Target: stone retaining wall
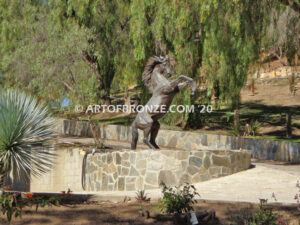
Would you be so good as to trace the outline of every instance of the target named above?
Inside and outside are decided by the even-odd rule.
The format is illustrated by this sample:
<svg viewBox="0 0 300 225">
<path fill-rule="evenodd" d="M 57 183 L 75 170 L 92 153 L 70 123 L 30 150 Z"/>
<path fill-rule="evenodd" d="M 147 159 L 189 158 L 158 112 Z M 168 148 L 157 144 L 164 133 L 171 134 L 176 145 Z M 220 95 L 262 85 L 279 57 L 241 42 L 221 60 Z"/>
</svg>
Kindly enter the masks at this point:
<svg viewBox="0 0 300 225">
<path fill-rule="evenodd" d="M 132 151 L 128 150 L 120 152 L 98 153 L 94 155 L 89 155 L 87 159 L 87 168 L 86 175 L 87 191 L 126 191 L 143 190 L 159 188 L 159 184 L 163 181 L 166 185 L 174 186 L 186 183 L 196 183 L 235 173 L 249 168 L 251 163 L 251 156 L 249 151 L 193 151 L 171 150 L 148 150 Z"/>
<path fill-rule="evenodd" d="M 261 139 L 244 138 L 221 135 L 207 134 L 195 132 L 176 131 L 168 130 L 160 130 L 158 134 L 157 141 L 158 145 L 173 148 L 189 150 L 228 150 L 243 149 L 252 150 L 252 157 L 263 159 L 267 159 L 285 161 L 296 163 L 300 163 L 300 143 L 276 141 L 272 141 Z M 92 137 L 92 134 L 88 122 L 82 121 L 62 120 L 58 120 L 57 127 L 57 131 L 62 134 L 79 136 Z M 102 124 L 97 127 L 100 129 L 101 138 L 125 141 L 131 141 L 131 128 L 126 126 Z M 139 134 L 139 142 L 141 142 L 143 136 L 141 131 Z"/>
</svg>

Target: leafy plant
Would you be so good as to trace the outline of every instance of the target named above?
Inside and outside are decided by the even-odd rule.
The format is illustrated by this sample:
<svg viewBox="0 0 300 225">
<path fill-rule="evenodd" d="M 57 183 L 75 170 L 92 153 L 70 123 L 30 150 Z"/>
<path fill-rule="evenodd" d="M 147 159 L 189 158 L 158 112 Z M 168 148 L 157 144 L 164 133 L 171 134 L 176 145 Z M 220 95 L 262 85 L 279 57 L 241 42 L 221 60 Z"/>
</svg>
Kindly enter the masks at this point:
<svg viewBox="0 0 300 225">
<path fill-rule="evenodd" d="M 259 209 L 254 212 L 253 211 L 253 206 L 243 209 L 240 210 L 238 215 L 231 216 L 230 220 L 232 225 L 287 225 L 287 223 L 280 219 L 279 215 L 278 214 L 273 212 L 272 208 L 268 208 L 266 199 L 260 199 L 260 204 Z M 233 212 L 229 210 L 228 211 L 228 215 L 233 214 Z"/>
<path fill-rule="evenodd" d="M 20 217 L 21 217 L 23 207 L 28 207 L 35 206 L 36 211 L 37 211 L 39 207 L 43 207 L 51 205 L 55 205 L 58 206 L 63 197 L 59 196 L 61 197 L 56 196 L 46 199 L 41 196 L 35 196 L 34 197 L 32 193 L 27 193 L 25 198 L 22 198 L 20 193 L 16 193 L 2 192 L 2 194 L 0 198 L 0 215 L 2 212 L 2 215 L 6 215 L 8 222 L 12 222 L 11 221 L 14 215 L 15 218 Z"/>
<path fill-rule="evenodd" d="M 137 191 L 136 194 L 136 200 L 139 202 L 150 202 L 150 198 L 147 197 L 147 193 L 145 193 L 145 190 L 139 190 L 141 191 Z"/>
<path fill-rule="evenodd" d="M 243 131 L 242 126 L 238 125 L 236 125 L 238 126 L 234 125 L 230 128 L 232 128 L 232 135 L 237 136 L 241 136 L 241 135 Z"/>
<path fill-rule="evenodd" d="M 255 120 L 256 121 L 252 120 L 249 125 L 251 126 L 249 126 L 250 130 L 250 135 L 254 136 L 258 135 L 258 132 L 261 126 L 261 123 L 259 121 Z"/>
<path fill-rule="evenodd" d="M 163 182 L 162 184 L 161 183 L 162 187 L 163 198 L 160 200 L 158 205 L 161 211 L 167 213 L 180 213 L 189 212 L 193 210 L 193 206 L 192 205 L 198 201 L 194 198 L 197 196 L 200 196 L 198 192 L 196 192 L 196 188 L 194 186 L 187 183 L 183 187 L 179 186 L 173 187 L 167 187 Z"/>
<path fill-rule="evenodd" d="M 244 209 L 239 210 L 237 215 L 234 215 L 234 211 L 233 213 L 229 208 L 227 211 L 228 215 L 232 215 L 230 216 L 230 220 L 231 220 L 233 225 L 250 225 L 253 219 L 253 215 L 252 210 L 253 212 L 253 207 L 251 204 L 251 206 Z"/>
<path fill-rule="evenodd" d="M 267 208 L 265 205 L 261 205 L 258 212 L 256 212 L 253 216 L 253 223 L 252 221 L 251 225 L 277 225 L 278 223 L 279 216 L 278 214 L 273 212 L 272 209 Z"/>
<path fill-rule="evenodd" d="M 0 94 L 0 155 L 1 175 L 3 175 L 3 183 L 10 171 L 16 172 L 16 175 L 20 176 L 21 174 L 29 177 L 31 174 L 37 176 L 47 171 L 52 166 L 53 153 L 47 150 L 51 149 L 51 141 L 55 134 L 54 131 L 54 120 L 48 112 L 47 108 L 37 103 L 36 99 L 24 93 L 19 93 L 16 91 L 2 91 Z"/>
</svg>

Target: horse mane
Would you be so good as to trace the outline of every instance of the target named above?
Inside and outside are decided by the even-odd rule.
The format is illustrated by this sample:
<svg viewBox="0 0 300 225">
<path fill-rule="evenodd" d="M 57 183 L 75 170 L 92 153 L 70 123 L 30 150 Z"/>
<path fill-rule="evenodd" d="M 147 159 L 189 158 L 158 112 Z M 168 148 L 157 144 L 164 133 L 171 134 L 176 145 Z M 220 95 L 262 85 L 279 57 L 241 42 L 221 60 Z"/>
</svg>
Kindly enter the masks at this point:
<svg viewBox="0 0 300 225">
<path fill-rule="evenodd" d="M 151 92 L 149 93 L 153 93 L 153 87 L 151 85 L 151 79 L 153 71 L 156 65 L 163 63 L 168 58 L 154 56 L 149 58 L 146 65 L 142 75 L 142 80 L 144 84 L 148 89 Z"/>
</svg>

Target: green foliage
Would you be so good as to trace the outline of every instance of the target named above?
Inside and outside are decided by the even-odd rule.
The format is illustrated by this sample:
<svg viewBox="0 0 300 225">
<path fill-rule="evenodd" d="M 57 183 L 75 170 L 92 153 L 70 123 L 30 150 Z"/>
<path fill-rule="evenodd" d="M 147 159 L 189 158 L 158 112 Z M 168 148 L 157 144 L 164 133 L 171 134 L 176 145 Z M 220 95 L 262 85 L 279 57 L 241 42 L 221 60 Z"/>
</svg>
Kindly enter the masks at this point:
<svg viewBox="0 0 300 225">
<path fill-rule="evenodd" d="M 40 196 L 33 196 L 30 192 L 25 199 L 20 196 L 20 193 L 16 193 L 2 192 L 2 193 L 0 197 L 0 215 L 2 212 L 2 215 L 6 216 L 8 222 L 10 223 L 13 217 L 18 218 L 16 217 L 21 217 L 23 208 L 26 207 L 30 207 L 34 206 L 36 210 L 37 211 L 39 207 L 43 207 L 53 205 L 59 206 L 61 199 L 62 201 L 62 197 L 55 196 L 50 198 L 46 199 Z"/>
<path fill-rule="evenodd" d="M 9 85 L 24 89 L 44 99 L 61 99 L 67 96 L 71 102 L 83 103 L 88 100 L 94 102 L 96 98 L 96 75 L 92 69 L 82 58 L 82 51 L 89 47 L 87 40 L 93 36 L 88 30 L 75 25 L 67 27 L 59 34 L 48 25 L 48 17 L 41 13 L 36 15 L 38 21 L 26 27 L 27 29 L 26 35 L 19 41 L 20 47 L 13 52 L 7 59 L 5 65 L 3 65 L 3 70 L 6 71 L 5 75 L 14 81 Z"/>
<path fill-rule="evenodd" d="M 295 66 L 295 55 L 300 49 L 299 42 L 297 38 L 300 34 L 300 19 L 299 10 L 298 12 L 291 8 L 289 5 L 273 4 L 273 8 L 270 14 L 268 23 L 266 26 L 266 32 L 264 36 L 262 36 L 262 46 L 272 57 L 276 57 L 284 65 Z M 287 56 L 287 62 L 283 61 L 283 56 Z M 297 4 L 296 2 L 293 4 Z"/>
<path fill-rule="evenodd" d="M 251 204 L 251 206 L 244 209 L 239 210 L 237 215 L 235 215 L 235 213 L 229 209 L 227 209 L 227 214 L 230 215 L 230 220 L 232 224 L 233 225 L 250 225 L 253 220 L 253 207 Z"/>
<path fill-rule="evenodd" d="M 6 86 L 21 87 L 43 98 L 56 99 L 68 97 L 71 102 L 83 104 L 90 104 L 103 102 L 109 96 L 112 82 L 116 73 L 120 73 L 119 81 L 129 81 L 115 84 L 114 88 L 128 87 L 128 83 L 134 82 L 135 68 L 128 59 L 131 53 L 130 40 L 128 38 L 129 2 L 101 1 L 62 1 L 53 0 L 42 3 L 37 1 L 27 1 L 20 3 L 16 1 L 6 1 L 0 5 L 0 10 L 4 10 L 3 17 L 0 18 L 1 50 L 0 70 L 4 76 Z M 7 21 L 12 21 L 7 27 Z M 123 73 L 126 68 L 131 69 Z M 10 13 L 4 11 L 8 8 Z"/>
<path fill-rule="evenodd" d="M 202 19 L 204 23 L 205 34 L 205 38 L 203 46 L 203 65 L 201 69 L 202 73 L 207 75 L 209 88 L 213 88 L 216 81 L 219 85 L 220 91 L 220 100 L 229 102 L 232 106 L 232 108 L 236 108 L 240 102 L 240 91 L 246 81 L 248 69 L 251 64 L 255 62 L 259 55 L 260 45 L 260 40 L 259 35 L 261 35 L 263 28 L 263 20 L 268 2 L 259 0 L 253 1 L 239 0 L 237 1 L 227 1 L 220 4 L 214 1 L 204 1 L 202 8 Z"/>
<path fill-rule="evenodd" d="M 272 209 L 270 209 L 263 205 L 261 205 L 259 211 L 254 214 L 253 217 L 253 222 L 249 225 L 276 225 L 278 224 L 278 220 L 279 216 L 278 214 L 273 212 Z"/>
<path fill-rule="evenodd" d="M 168 187 L 164 184 L 162 184 L 163 190 L 162 189 L 163 197 L 159 202 L 159 208 L 160 208 L 162 212 L 169 213 L 180 213 L 189 212 L 193 210 L 193 206 L 192 205 L 198 201 L 194 199 L 197 196 L 201 196 L 196 192 L 196 188 L 193 185 L 187 184 L 182 187 Z"/>
<path fill-rule="evenodd" d="M 260 50 L 278 53 L 278 48 L 283 55 L 287 55 L 289 64 L 293 65 L 293 57 L 299 49 L 298 37 L 299 31 L 299 0 L 293 2 L 296 9 L 285 1 L 267 0 L 242 0 L 228 1 L 194 0 L 186 1 L 172 0 L 168 1 L 160 0 L 135 0 L 131 1 L 91 0 L 66 1 L 58 0 L 43 1 L 35 0 L 22 1 L 21 0 L 0 1 L 0 70 L 3 75 L 0 81 L 2 86 L 24 88 L 29 92 L 45 99 L 55 100 L 67 97 L 71 103 L 89 104 L 100 103 L 108 99 L 110 94 L 125 90 L 134 85 L 139 85 L 142 104 L 148 100 L 149 94 L 142 84 L 141 75 L 147 59 L 153 55 L 168 54 L 171 61 L 171 69 L 174 78 L 181 74 L 192 77 L 198 82 L 201 95 L 208 99 L 218 90 L 218 106 L 222 103 L 227 103 L 235 109 L 240 103 L 240 91 L 244 84 L 250 69 L 258 64 Z M 199 103 L 189 98 L 189 90 L 175 96 L 174 104 L 190 104 Z M 189 114 L 169 114 L 164 121 L 170 124 L 182 120 L 188 120 Z M 283 30 L 280 24 L 287 24 Z"/>
<path fill-rule="evenodd" d="M 28 95 L 14 91 L 0 91 L 0 161 L 2 166 L 1 173 L 5 178 L 10 171 L 14 171 L 16 175 L 28 176 L 32 175 L 36 176 L 49 170 L 52 164 L 53 154 L 47 149 L 50 149 L 55 134 L 54 131 L 55 121 L 48 112 L 47 108 L 42 105 L 37 103 L 37 100 Z"/>
<path fill-rule="evenodd" d="M 121 77 L 125 76 L 130 81 L 129 73 L 133 71 L 129 59 L 131 52 L 128 35 L 128 24 L 130 16 L 130 6 L 128 1 L 93 0 L 89 1 L 72 1 L 50 0 L 50 12 L 52 20 L 57 25 L 61 25 L 62 29 L 65 29 L 65 26 L 73 25 L 77 25 L 81 28 L 88 29 L 93 35 L 93 37 L 88 39 L 89 49 L 82 49 L 82 51 L 84 60 L 93 68 L 97 80 L 94 84 L 96 88 L 97 99 L 107 99 L 110 93 L 111 85 L 116 73 L 119 72 Z M 127 83 L 122 82 L 117 88 L 124 87 Z M 124 68 L 128 68 L 129 66 L 130 70 L 124 73 Z"/>
<path fill-rule="evenodd" d="M 232 125 L 231 128 L 232 129 L 231 132 L 233 136 L 241 136 L 243 132 L 243 128 L 240 124 L 238 125 Z"/>
<path fill-rule="evenodd" d="M 250 125 L 250 135 L 255 136 L 257 136 L 259 132 L 259 130 L 261 127 L 261 123 L 257 120 L 253 121 L 255 120 L 252 120 L 249 125 Z"/>
<path fill-rule="evenodd" d="M 150 202 L 150 198 L 147 197 L 147 193 L 145 193 L 145 190 L 139 190 L 141 191 L 137 191 L 136 194 L 136 200 L 139 202 Z"/>
<path fill-rule="evenodd" d="M 231 220 L 233 225 L 270 225 L 287 224 L 280 220 L 278 214 L 273 212 L 272 209 L 271 209 L 264 205 L 260 205 L 260 209 L 253 213 L 253 207 L 247 208 L 245 210 L 241 210 L 238 215 L 234 216 L 231 216 Z M 234 213 L 229 210 L 228 213 L 230 214 Z"/>
</svg>

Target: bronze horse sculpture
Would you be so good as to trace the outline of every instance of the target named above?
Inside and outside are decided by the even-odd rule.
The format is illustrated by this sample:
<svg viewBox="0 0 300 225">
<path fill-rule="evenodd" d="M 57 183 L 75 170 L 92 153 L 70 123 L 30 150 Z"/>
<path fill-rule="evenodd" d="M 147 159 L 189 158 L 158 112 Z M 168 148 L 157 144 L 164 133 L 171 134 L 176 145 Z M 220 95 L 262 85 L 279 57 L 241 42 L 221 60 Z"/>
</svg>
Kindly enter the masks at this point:
<svg viewBox="0 0 300 225">
<path fill-rule="evenodd" d="M 152 149 L 159 149 L 159 147 L 155 141 L 157 135 L 160 127 L 158 120 L 164 116 L 167 112 L 175 95 L 182 90 L 189 86 L 191 89 L 191 96 L 193 96 L 197 87 L 197 86 L 193 79 L 184 75 L 180 75 L 177 79 L 170 81 L 167 78 L 171 77 L 171 73 L 169 67 L 170 62 L 168 56 L 162 57 L 163 56 L 158 57 L 156 56 L 150 58 L 147 63 L 145 67 L 144 71 L 142 75 L 143 82 L 152 94 L 152 96 L 145 106 L 146 109 L 154 109 L 152 110 L 144 110 L 138 113 L 132 125 L 132 136 L 131 149 L 136 149 L 138 138 L 138 129 L 143 130 L 144 135 L 143 142 Z M 150 140 L 148 139 L 150 134 Z M 157 107 L 150 107 L 155 106 Z"/>
</svg>

